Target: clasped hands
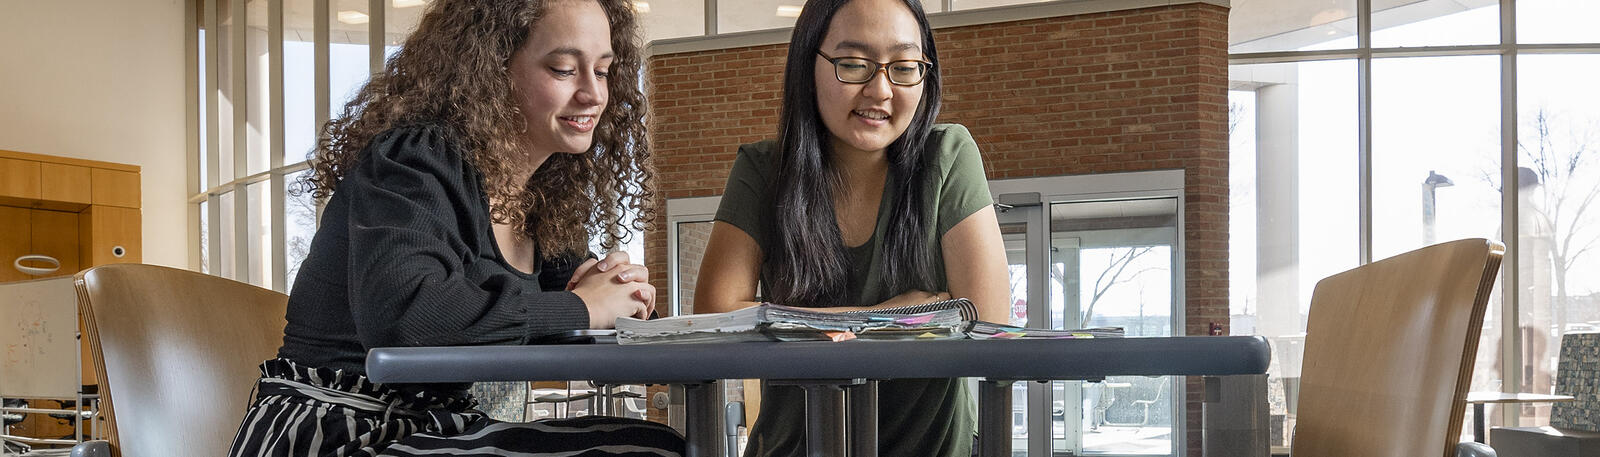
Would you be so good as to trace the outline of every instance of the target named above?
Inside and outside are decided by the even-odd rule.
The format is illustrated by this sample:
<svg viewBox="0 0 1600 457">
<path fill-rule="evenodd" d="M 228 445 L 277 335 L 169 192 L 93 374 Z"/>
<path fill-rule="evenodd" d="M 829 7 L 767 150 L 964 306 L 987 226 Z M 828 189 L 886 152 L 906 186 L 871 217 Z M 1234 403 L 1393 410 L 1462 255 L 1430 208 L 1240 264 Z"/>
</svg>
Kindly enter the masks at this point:
<svg viewBox="0 0 1600 457">
<path fill-rule="evenodd" d="M 589 316 L 589 327 L 597 329 L 613 328 L 617 319 L 621 317 L 648 318 L 655 305 L 655 287 L 649 284 L 649 272 L 647 267 L 631 263 L 627 252 L 616 251 L 608 253 L 603 259 L 589 259 L 579 265 L 566 285 L 566 289 L 578 295 L 586 305 Z"/>
</svg>

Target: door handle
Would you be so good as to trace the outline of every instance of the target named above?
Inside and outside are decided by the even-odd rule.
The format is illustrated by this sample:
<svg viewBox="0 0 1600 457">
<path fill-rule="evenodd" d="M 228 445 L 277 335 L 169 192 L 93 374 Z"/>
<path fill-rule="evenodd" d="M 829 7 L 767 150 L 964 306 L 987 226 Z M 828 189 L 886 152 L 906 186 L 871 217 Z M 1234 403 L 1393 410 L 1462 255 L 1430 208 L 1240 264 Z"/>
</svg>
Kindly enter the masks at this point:
<svg viewBox="0 0 1600 457">
<path fill-rule="evenodd" d="M 13 265 L 15 269 L 25 274 L 36 276 L 50 274 L 59 270 L 61 266 L 60 261 L 50 256 L 33 254 L 21 256 L 14 260 Z M 43 262 L 53 265 L 49 267 L 37 267 L 24 265 L 24 261 L 34 261 Z"/>
</svg>

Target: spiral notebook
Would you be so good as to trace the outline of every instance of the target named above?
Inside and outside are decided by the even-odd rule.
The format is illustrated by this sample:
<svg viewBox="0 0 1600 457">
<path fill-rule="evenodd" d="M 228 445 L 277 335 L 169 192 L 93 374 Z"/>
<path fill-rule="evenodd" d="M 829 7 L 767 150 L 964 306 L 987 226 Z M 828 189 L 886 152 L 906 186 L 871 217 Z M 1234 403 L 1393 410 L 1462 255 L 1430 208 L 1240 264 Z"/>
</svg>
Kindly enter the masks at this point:
<svg viewBox="0 0 1600 457">
<path fill-rule="evenodd" d="M 648 320 L 622 318 L 617 321 L 617 343 L 624 344 L 688 343 L 763 341 L 842 341 L 851 339 L 876 340 L 961 339 L 1070 339 L 1123 337 L 1125 331 L 1120 328 L 1064 329 L 1038 329 L 997 324 L 979 320 L 975 305 L 964 297 L 922 304 L 877 310 L 834 313 L 767 303 L 730 312 L 690 315 Z"/>
<path fill-rule="evenodd" d="M 969 315 L 975 315 L 975 308 L 965 298 L 871 312 L 855 312 L 833 313 L 767 303 L 730 312 L 679 316 L 650 320 L 624 318 L 617 320 L 618 342 L 622 344 L 761 341 L 838 341 L 848 339 L 917 339 L 964 338 Z"/>
</svg>

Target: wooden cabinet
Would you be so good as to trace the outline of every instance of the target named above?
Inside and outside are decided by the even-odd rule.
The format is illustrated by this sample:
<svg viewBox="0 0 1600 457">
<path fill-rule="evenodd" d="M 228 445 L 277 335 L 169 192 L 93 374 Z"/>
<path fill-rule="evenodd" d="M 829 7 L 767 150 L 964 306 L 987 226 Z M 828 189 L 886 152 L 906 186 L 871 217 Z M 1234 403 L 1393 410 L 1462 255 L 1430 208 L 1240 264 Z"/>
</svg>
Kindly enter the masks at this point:
<svg viewBox="0 0 1600 457">
<path fill-rule="evenodd" d="M 31 241 L 33 253 L 48 256 L 57 260 L 60 266 L 56 273 L 49 276 L 61 276 L 73 274 L 80 270 L 80 245 L 79 226 L 80 214 L 70 212 L 34 209 L 30 211 Z"/>
<path fill-rule="evenodd" d="M 80 248 L 80 218 L 78 213 L 4 206 L 0 206 L 0 242 L 0 260 L 4 261 L 3 269 L 0 273 L 0 282 L 24 280 L 74 274 L 81 263 Z M 13 267 L 17 258 L 28 255 L 44 255 L 57 260 L 60 266 L 55 273 L 37 276 L 27 274 Z M 49 264 L 39 261 L 28 261 L 23 266 L 48 267 Z"/>
<path fill-rule="evenodd" d="M 92 172 L 92 204 L 122 207 L 127 208 L 138 208 L 141 199 L 138 173 L 123 171 L 95 168 Z"/>
<path fill-rule="evenodd" d="M 0 196 L 8 199 L 33 200 L 40 198 L 40 163 L 35 161 L 15 159 L 0 157 Z"/>
<path fill-rule="evenodd" d="M 85 166 L 50 163 L 40 163 L 40 200 L 82 204 L 86 205 L 91 203 L 92 190 L 91 185 L 91 173 L 93 169 Z M 136 199 L 133 207 L 139 206 Z M 137 184 L 137 174 L 133 179 Z"/>
<path fill-rule="evenodd" d="M 136 208 L 94 205 L 79 214 L 79 228 L 76 232 L 81 239 L 78 245 L 84 249 L 81 259 L 83 265 L 94 266 L 116 263 L 142 263 L 140 211 Z"/>
<path fill-rule="evenodd" d="M 6 265 L 0 265 L 0 282 L 25 280 L 33 278 L 11 267 L 11 262 L 21 256 L 29 254 L 32 250 L 31 239 L 31 226 L 30 209 L 6 206 L 0 206 L 0 259 Z"/>
<path fill-rule="evenodd" d="M 0 282 L 4 282 L 72 275 L 83 269 L 104 264 L 142 261 L 139 167 L 128 165 L 0 150 Z M 13 267 L 16 260 L 24 255 L 45 255 L 57 260 L 61 266 L 55 272 L 43 275 L 29 275 Z M 97 384 L 91 357 L 83 346 L 83 384 Z M 30 262 L 26 266 L 48 266 L 48 263 Z"/>
</svg>

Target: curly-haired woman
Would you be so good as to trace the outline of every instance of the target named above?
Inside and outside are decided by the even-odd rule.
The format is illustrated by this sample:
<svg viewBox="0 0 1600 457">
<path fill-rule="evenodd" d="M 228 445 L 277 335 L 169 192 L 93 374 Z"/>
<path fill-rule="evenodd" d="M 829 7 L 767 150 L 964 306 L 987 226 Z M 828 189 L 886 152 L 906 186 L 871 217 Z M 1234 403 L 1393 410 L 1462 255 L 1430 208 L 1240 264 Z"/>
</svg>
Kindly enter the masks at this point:
<svg viewBox="0 0 1600 457">
<path fill-rule="evenodd" d="M 264 362 L 256 398 L 235 439 L 230 456 L 268 456 L 581 454 L 598 449 L 610 455 L 680 455 L 684 442 L 672 429 L 645 421 L 595 417 L 516 424 L 492 421 L 473 409 L 466 385 L 381 385 L 366 380 L 362 361 L 373 347 L 514 344 L 569 330 L 611 327 L 620 316 L 647 317 L 656 297 L 645 270 L 618 253 L 586 261 L 589 236 L 600 235 L 612 246 L 653 215 L 653 179 L 644 120 L 647 106 L 638 81 L 643 57 L 629 0 L 455 0 L 433 2 L 404 46 L 323 131 L 307 188 L 328 205 L 291 292 L 284 341 L 277 358 Z M 627 207 L 637 213 L 631 224 L 622 217 Z"/>
</svg>

